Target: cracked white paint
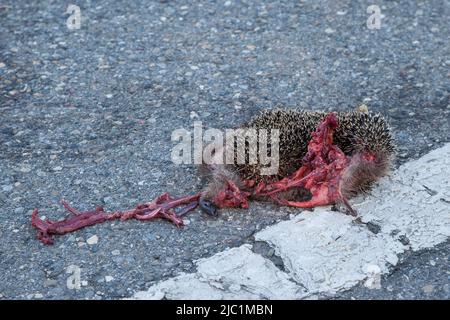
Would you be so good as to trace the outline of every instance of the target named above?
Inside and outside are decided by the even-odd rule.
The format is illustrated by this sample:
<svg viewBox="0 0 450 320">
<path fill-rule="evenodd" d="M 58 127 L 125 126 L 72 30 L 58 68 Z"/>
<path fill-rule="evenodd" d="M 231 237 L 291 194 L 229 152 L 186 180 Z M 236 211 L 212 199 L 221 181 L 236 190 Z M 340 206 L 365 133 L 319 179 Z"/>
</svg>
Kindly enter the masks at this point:
<svg viewBox="0 0 450 320">
<path fill-rule="evenodd" d="M 397 240 L 406 237 L 413 251 L 432 247 L 446 240 L 450 235 L 450 143 L 443 147 L 435 150 L 417 160 L 406 163 L 393 173 L 391 178 L 382 180 L 374 189 L 368 197 L 355 200 L 354 206 L 360 214 L 362 221 L 374 223 L 381 226 L 381 233 L 392 234 Z"/>
<path fill-rule="evenodd" d="M 348 289 L 371 276 L 370 268 L 374 265 L 379 267 L 382 272 L 387 272 L 388 264 L 395 265 L 398 261 L 397 254 L 404 250 L 403 245 L 390 237 L 380 234 L 376 235 L 369 231 L 366 226 L 356 222 L 351 217 L 338 212 L 329 211 L 325 208 L 317 208 L 312 212 L 303 212 L 291 220 L 281 222 L 254 235 L 256 240 L 265 241 L 275 248 L 276 254 L 283 259 L 285 268 L 292 277 L 308 289 L 309 293 L 314 294 L 322 293 L 331 294 L 343 289 Z"/>
<path fill-rule="evenodd" d="M 209 258 L 196 261 L 197 272 L 190 274 L 183 273 L 176 277 L 156 284 L 146 291 L 136 293 L 133 298 L 142 299 L 257 299 L 298 299 L 323 295 L 329 295 L 341 290 L 348 289 L 363 280 L 368 287 L 378 287 L 380 274 L 388 272 L 388 266 L 398 264 L 398 254 L 410 248 L 414 250 L 432 247 L 448 239 L 450 233 L 450 143 L 416 160 L 405 164 L 395 171 L 391 177 L 383 180 L 376 186 L 370 196 L 352 201 L 363 222 L 371 222 L 381 226 L 380 232 L 374 234 L 362 223 L 341 213 L 329 211 L 329 208 L 316 208 L 314 212 L 302 212 L 291 220 L 280 222 L 254 235 L 257 240 L 265 241 L 272 245 L 285 264 L 286 273 L 280 270 L 270 261 L 251 251 L 248 245 L 224 251 Z M 410 242 L 404 246 L 405 240 Z"/>
<path fill-rule="evenodd" d="M 298 286 L 289 279 L 288 275 L 279 270 L 272 262 L 252 252 L 249 245 L 242 246 L 224 251 L 209 258 L 196 261 L 197 272 L 192 274 L 183 273 L 176 277 L 159 283 L 153 286 L 148 290 L 139 292 L 134 295 L 134 299 L 160 299 L 164 298 L 171 299 L 299 299 L 306 296 L 304 289 Z"/>
</svg>

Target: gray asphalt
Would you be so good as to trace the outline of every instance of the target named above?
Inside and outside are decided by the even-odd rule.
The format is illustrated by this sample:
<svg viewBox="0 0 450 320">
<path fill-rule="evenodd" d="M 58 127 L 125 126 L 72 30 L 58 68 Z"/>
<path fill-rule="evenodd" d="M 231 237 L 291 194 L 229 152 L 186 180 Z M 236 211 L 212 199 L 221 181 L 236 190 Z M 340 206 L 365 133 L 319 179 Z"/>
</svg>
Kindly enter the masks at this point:
<svg viewBox="0 0 450 320">
<path fill-rule="evenodd" d="M 380 284 L 380 288 L 368 289 L 361 284 L 343 293 L 337 295 L 336 299 L 375 299 L 392 300 L 399 299 L 446 300 L 450 299 L 450 271 L 449 267 L 450 263 L 450 241 L 437 246 L 431 250 L 423 250 L 413 253 L 409 252 L 401 257 L 401 262 L 396 266 L 391 268 L 391 273 L 381 277 Z"/>
<path fill-rule="evenodd" d="M 380 29 L 371 30 L 366 27 L 368 1 L 81 1 L 72 1 L 81 7 L 81 29 L 69 30 L 66 25 L 68 1 L 24 1 L 4 0 L 0 5 L 0 237 L 0 298 L 15 299 L 47 298 L 52 299 L 86 298 L 105 299 L 125 297 L 182 271 L 192 271 L 194 260 L 246 242 L 253 243 L 252 233 L 298 211 L 255 202 L 249 210 L 224 210 L 216 220 L 196 211 L 188 216 L 189 224 L 181 230 L 164 221 L 141 222 L 133 221 L 106 223 L 57 238 L 54 246 L 45 246 L 38 242 L 30 225 L 31 210 L 36 207 L 47 217 L 57 219 L 65 217 L 58 202 L 63 198 L 82 211 L 102 205 L 109 210 L 124 209 L 150 200 L 166 190 L 174 195 L 192 194 L 202 186 L 193 165 L 176 166 L 170 159 L 172 130 L 181 128 L 192 129 L 193 120 L 202 120 L 205 127 L 231 128 L 263 109 L 284 106 L 318 110 L 349 110 L 362 103 L 386 116 L 393 128 L 398 144 L 397 165 L 420 156 L 450 140 L 450 48 L 449 1 L 377 1 L 383 15 Z M 366 290 L 358 288 L 341 296 L 349 298 L 425 298 L 422 288 L 429 285 L 426 298 L 450 298 L 448 263 L 440 264 L 450 253 L 448 242 L 434 250 L 413 254 L 382 282 L 386 290 Z M 80 290 L 68 289 L 66 269 L 71 265 L 80 266 L 83 285 Z M 85 241 L 95 234 L 99 243 L 91 245 Z M 432 259 L 438 269 L 427 264 Z"/>
</svg>

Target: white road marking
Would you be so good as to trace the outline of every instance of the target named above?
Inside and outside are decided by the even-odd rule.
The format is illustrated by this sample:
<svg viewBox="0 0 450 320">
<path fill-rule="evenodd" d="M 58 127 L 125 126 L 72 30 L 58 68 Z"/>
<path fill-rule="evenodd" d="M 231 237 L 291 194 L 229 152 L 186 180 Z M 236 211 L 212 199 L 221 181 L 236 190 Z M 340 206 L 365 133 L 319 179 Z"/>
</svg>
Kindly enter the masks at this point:
<svg viewBox="0 0 450 320">
<path fill-rule="evenodd" d="M 389 236 L 381 235 L 376 235 L 369 231 L 366 226 L 355 223 L 353 218 L 338 212 L 333 212 L 323 208 L 318 208 L 311 212 L 304 212 L 291 220 L 281 222 L 260 232 L 255 236 L 256 240 L 265 241 L 275 248 L 276 254 L 282 258 L 286 269 L 296 282 L 304 285 L 308 290 L 310 294 L 331 294 L 343 289 L 350 288 L 368 277 L 368 266 L 377 264 L 383 273 L 388 271 L 387 264 L 395 265 L 398 261 L 397 254 L 403 252 L 403 245 Z"/>
<path fill-rule="evenodd" d="M 141 299 L 160 299 L 164 297 L 168 299 L 299 299 L 306 296 L 306 292 L 289 279 L 288 275 L 281 271 L 270 261 L 252 252 L 249 245 L 242 246 L 223 251 L 209 258 L 196 261 L 197 272 L 190 274 L 185 273 L 151 287 L 148 291 L 139 292 L 135 294 L 134 298 Z"/>
<path fill-rule="evenodd" d="M 398 264 L 398 254 L 410 249 L 415 250 L 432 247 L 448 239 L 450 233 L 450 143 L 416 160 L 405 164 L 395 171 L 391 177 L 384 180 L 376 186 L 370 196 L 358 198 L 352 201 L 363 222 L 370 222 L 381 226 L 380 231 L 376 234 L 370 231 L 365 224 L 359 223 L 352 218 L 337 212 L 330 212 L 328 207 L 316 208 L 314 212 L 302 212 L 292 219 L 278 223 L 257 233 L 254 238 L 269 243 L 283 260 L 286 272 L 277 269 L 272 262 L 251 251 L 249 245 L 233 248 L 196 262 L 198 272 L 190 274 L 183 273 L 174 278 L 155 284 L 146 291 L 136 293 L 132 298 L 137 299 L 161 299 L 165 297 L 169 299 L 298 299 L 312 297 L 319 295 L 331 295 L 341 290 L 347 289 L 364 280 L 370 285 L 378 281 L 369 277 L 380 276 L 375 270 L 384 273 L 388 272 L 388 266 Z"/>
<path fill-rule="evenodd" d="M 408 240 L 412 249 L 416 250 L 432 247 L 446 240 L 450 235 L 450 144 L 446 144 L 444 147 L 434 150 L 417 160 L 406 163 L 397 170 L 390 179 L 384 179 L 365 200 L 361 198 L 356 200 L 359 204 L 354 205 L 364 222 L 372 222 L 381 226 L 381 232 L 392 235 L 397 239 L 403 236 Z"/>
</svg>

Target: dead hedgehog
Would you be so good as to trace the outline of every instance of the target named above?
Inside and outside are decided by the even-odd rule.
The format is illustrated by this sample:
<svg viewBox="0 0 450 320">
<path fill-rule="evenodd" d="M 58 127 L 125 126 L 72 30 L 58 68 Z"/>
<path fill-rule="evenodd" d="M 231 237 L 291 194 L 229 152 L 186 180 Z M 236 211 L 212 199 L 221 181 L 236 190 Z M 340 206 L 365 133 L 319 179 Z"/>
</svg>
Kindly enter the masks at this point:
<svg viewBox="0 0 450 320">
<path fill-rule="evenodd" d="M 167 192 L 151 202 L 139 205 L 133 209 L 108 213 L 100 207 L 93 211 L 79 212 L 64 201 L 63 206 L 73 215 L 62 221 L 41 220 L 36 208 L 32 215 L 32 225 L 38 229 L 38 239 L 47 244 L 53 243 L 53 235 L 64 234 L 91 225 L 114 219 L 127 219 L 150 220 L 156 218 L 166 218 L 178 226 L 183 226 L 182 216 L 198 206 L 209 215 L 217 215 L 217 208 L 234 207 L 248 208 L 249 199 L 269 200 L 281 205 L 305 208 L 331 204 L 344 204 L 348 209 L 350 214 L 356 215 L 347 200 L 359 193 L 368 191 L 373 183 L 388 172 L 394 155 L 394 143 L 388 124 L 381 115 L 358 111 L 331 113 L 307 111 L 291 109 L 267 110 L 239 127 L 245 131 L 252 129 L 259 133 L 262 129 L 279 131 L 278 150 L 278 172 L 271 174 L 261 174 L 263 164 L 249 161 L 251 152 L 256 146 L 245 140 L 246 136 L 238 136 L 236 143 L 244 143 L 243 154 L 234 153 L 234 161 L 240 156 L 246 161 L 241 162 L 235 161 L 231 164 L 211 164 L 207 166 L 209 182 L 204 190 L 194 195 L 173 199 Z M 269 139 L 266 146 L 270 153 L 275 152 L 275 142 Z M 223 150 L 215 150 L 214 156 L 223 156 Z M 176 213 L 175 207 L 185 206 Z"/>
<path fill-rule="evenodd" d="M 244 129 L 279 129 L 279 165 L 277 175 L 260 175 L 261 167 L 260 163 L 252 164 L 218 165 L 210 166 L 212 179 L 200 198 L 200 208 L 213 216 L 216 212 L 216 208 L 231 207 L 248 207 L 247 198 L 271 199 L 279 204 L 304 208 L 330 204 L 344 204 L 349 210 L 351 214 L 356 215 L 346 200 L 359 193 L 369 191 L 373 183 L 388 172 L 394 156 L 394 143 L 388 124 L 381 115 L 357 111 L 333 113 L 306 111 L 291 109 L 266 110 L 240 127 Z M 247 143 L 245 150 L 248 154 L 250 147 Z"/>
</svg>

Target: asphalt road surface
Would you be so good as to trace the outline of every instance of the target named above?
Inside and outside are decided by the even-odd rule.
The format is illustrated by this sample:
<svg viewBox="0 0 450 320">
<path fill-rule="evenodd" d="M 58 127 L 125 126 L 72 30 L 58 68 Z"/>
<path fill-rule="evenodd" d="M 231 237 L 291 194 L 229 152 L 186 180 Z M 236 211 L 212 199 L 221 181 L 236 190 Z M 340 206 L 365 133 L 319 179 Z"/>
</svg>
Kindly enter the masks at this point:
<svg viewBox="0 0 450 320">
<path fill-rule="evenodd" d="M 58 201 L 65 199 L 78 209 L 85 210 L 101 205 L 110 210 L 124 209 L 150 200 L 166 190 L 174 195 L 186 195 L 199 191 L 202 185 L 195 165 L 175 165 L 171 160 L 171 132 L 181 128 L 192 129 L 194 119 L 202 122 L 205 128 L 231 128 L 266 108 L 281 106 L 320 110 L 349 110 L 365 102 L 372 111 L 382 113 L 391 123 L 398 146 L 397 165 L 420 156 L 450 140 L 450 46 L 449 1 L 376 1 L 381 14 L 379 28 L 367 24 L 370 1 L 101 1 L 25 1 L 3 0 L 0 5 L 0 264 L 0 299 L 66 299 L 71 298 L 106 299 L 127 297 L 181 271 L 192 271 L 194 259 L 210 256 L 226 248 L 254 242 L 253 233 L 298 211 L 255 202 L 249 210 L 223 210 L 218 218 L 210 218 L 197 211 L 188 215 L 186 228 L 178 229 L 165 221 L 140 222 L 134 221 L 104 223 L 56 238 L 54 246 L 45 246 L 38 241 L 29 221 L 34 207 L 47 217 L 61 220 L 65 215 Z M 382 290 L 371 290 L 357 287 L 336 298 L 417 298 L 450 299 L 449 242 L 432 249 L 411 254 L 382 280 Z M 66 9 L 70 3 L 80 7 L 80 29 L 74 29 Z M 76 270 L 80 270 L 81 290 L 70 285 Z"/>
</svg>

